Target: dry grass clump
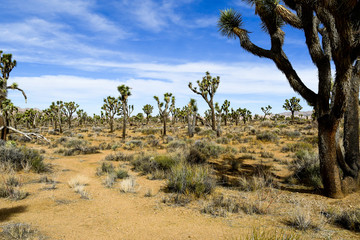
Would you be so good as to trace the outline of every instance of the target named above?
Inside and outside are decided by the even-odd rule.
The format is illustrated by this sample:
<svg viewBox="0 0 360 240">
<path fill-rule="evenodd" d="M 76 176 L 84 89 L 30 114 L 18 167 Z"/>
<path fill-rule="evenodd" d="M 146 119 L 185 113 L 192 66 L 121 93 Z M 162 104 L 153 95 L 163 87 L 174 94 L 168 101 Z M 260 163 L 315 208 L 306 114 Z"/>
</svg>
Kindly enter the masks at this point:
<svg viewBox="0 0 360 240">
<path fill-rule="evenodd" d="M 279 232 L 271 230 L 272 231 L 256 228 L 254 228 L 252 232 L 244 238 L 240 238 L 246 240 L 301 240 L 300 235 L 296 235 L 295 233 L 291 233 Z"/>
<path fill-rule="evenodd" d="M 188 195 L 181 194 L 177 193 L 173 194 L 167 194 L 167 195 L 162 197 L 161 202 L 168 205 L 185 206 L 193 200 L 192 196 Z"/>
<path fill-rule="evenodd" d="M 287 225 L 288 225 L 294 228 L 302 231 L 313 230 L 317 230 L 319 229 L 319 225 L 313 221 L 312 217 L 310 212 L 311 210 L 309 206 L 305 206 L 301 208 L 297 207 L 294 212 L 289 213 L 289 218 L 285 221 Z"/>
<path fill-rule="evenodd" d="M 125 179 L 120 183 L 120 192 L 127 193 L 135 193 L 137 190 L 138 183 L 137 185 L 136 180 L 134 177 L 130 177 Z"/>
<path fill-rule="evenodd" d="M 8 199 L 17 201 L 20 200 L 24 199 L 30 194 L 27 192 L 25 192 L 20 189 L 21 184 L 19 179 L 17 177 L 13 176 L 10 176 L 3 180 L 5 181 L 0 185 L 0 198 L 8 198 Z"/>
<path fill-rule="evenodd" d="M 68 184 L 70 188 L 73 188 L 76 193 L 80 194 L 80 197 L 83 199 L 89 199 L 89 195 L 85 189 L 85 186 L 87 186 L 89 181 L 89 179 L 85 176 L 81 175 L 77 175 L 77 176 L 68 181 Z"/>
<path fill-rule="evenodd" d="M 2 226 L 1 225 L 2 230 L 0 233 L 0 239 L 17 239 L 22 240 L 39 239 L 47 239 L 46 237 L 42 235 L 35 229 L 28 224 L 24 223 L 13 223 Z"/>
<path fill-rule="evenodd" d="M 240 211 L 241 207 L 240 203 L 236 200 L 236 198 L 232 196 L 228 197 L 223 195 L 224 194 L 220 194 L 216 196 L 215 196 L 201 208 L 201 212 L 207 214 L 214 216 L 226 217 L 229 213 L 237 213 Z"/>
</svg>

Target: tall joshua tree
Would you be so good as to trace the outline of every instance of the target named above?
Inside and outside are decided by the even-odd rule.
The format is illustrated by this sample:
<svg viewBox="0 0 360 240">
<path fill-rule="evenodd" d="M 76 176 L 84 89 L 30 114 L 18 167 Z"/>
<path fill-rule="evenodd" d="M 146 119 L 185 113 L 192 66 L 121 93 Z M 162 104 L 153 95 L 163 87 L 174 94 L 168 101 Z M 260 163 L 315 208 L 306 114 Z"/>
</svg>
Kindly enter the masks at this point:
<svg viewBox="0 0 360 240">
<path fill-rule="evenodd" d="M 128 97 L 131 96 L 130 87 L 123 85 L 121 85 L 117 88 L 120 94 L 120 96 L 119 98 L 122 104 L 123 122 L 122 134 L 122 138 L 125 139 L 126 135 L 126 123 L 128 115 L 130 115 L 131 106 L 128 110 Z M 133 105 L 131 105 L 133 111 Z"/>
<path fill-rule="evenodd" d="M 221 108 L 222 108 L 224 121 L 224 125 L 227 126 L 227 120 L 229 113 L 230 101 L 226 100 L 225 100 Z"/>
<path fill-rule="evenodd" d="M 218 24 L 221 33 L 230 38 L 238 38 L 242 48 L 254 55 L 272 60 L 285 75 L 291 87 L 303 97 L 310 105 L 314 106 L 316 116 L 318 123 L 318 139 L 320 166 L 320 171 L 324 188 L 324 194 L 331 197 L 340 198 L 358 187 L 359 177 L 359 158 L 353 158 L 343 158 L 342 154 L 337 150 L 336 133 L 340 122 L 350 102 L 354 101 L 354 97 L 350 95 L 350 90 L 357 78 L 354 72 L 354 63 L 360 55 L 359 27 L 360 23 L 360 1 L 317 1 L 284 0 L 284 6 L 279 1 L 267 0 L 247 0 L 251 5 L 255 6 L 255 13 L 261 18 L 263 30 L 270 36 L 271 44 L 270 49 L 265 49 L 253 43 L 249 37 L 249 32 L 244 29 L 241 14 L 231 9 L 222 11 Z M 311 58 L 318 70 L 318 92 L 316 93 L 306 86 L 292 65 L 283 49 L 285 35 L 281 27 L 286 24 L 302 30 L 306 39 L 306 44 Z M 336 72 L 333 92 L 331 88 L 331 81 L 332 73 L 331 61 L 333 62 Z M 359 152 L 358 146 L 354 151 Z"/>
<path fill-rule="evenodd" d="M 184 111 L 187 117 L 188 125 L 188 131 L 189 137 L 193 137 L 194 135 L 195 126 L 196 122 L 197 114 L 198 106 L 197 108 L 196 100 L 191 98 L 190 101 L 186 107 L 185 105 Z"/>
<path fill-rule="evenodd" d="M 113 97 L 109 96 L 103 100 L 104 102 L 103 106 L 100 108 L 105 111 L 104 115 L 105 119 L 109 122 L 110 128 L 110 132 L 113 132 L 114 130 L 114 119 L 116 115 L 120 115 L 121 114 L 121 110 L 122 108 L 120 99 Z M 102 114 L 103 116 L 103 112 L 101 112 Z M 95 119 L 95 114 L 94 117 Z"/>
<path fill-rule="evenodd" d="M 286 99 L 284 104 L 283 107 L 286 111 L 287 110 L 291 112 L 291 120 L 294 121 L 294 115 L 295 111 L 300 111 L 302 108 L 303 107 L 299 104 L 300 100 L 299 98 L 293 97 L 290 99 Z"/>
<path fill-rule="evenodd" d="M 211 114 L 212 125 L 212 130 L 216 131 L 215 111 L 213 99 L 220 82 L 220 77 L 218 76 L 213 78 L 210 74 L 209 72 L 204 73 L 206 74 L 201 81 L 197 79 L 197 82 L 199 89 L 197 87 L 193 87 L 191 82 L 190 81 L 188 85 L 191 90 L 195 93 L 202 96 L 203 98 L 207 103 L 210 108 Z"/>
<path fill-rule="evenodd" d="M 66 118 L 67 124 L 68 122 L 68 127 L 71 128 L 72 118 L 73 114 L 76 112 L 79 107 L 79 105 L 72 101 L 68 102 L 64 102 L 63 104 L 63 108 L 62 109 L 64 114 Z"/>
<path fill-rule="evenodd" d="M 2 115 L 2 102 L 6 100 L 7 99 L 7 95 L 8 89 L 18 90 L 21 91 L 26 101 L 27 98 L 24 91 L 18 87 L 19 86 L 15 83 L 11 84 L 13 85 L 8 86 L 8 81 L 10 74 L 10 73 L 17 64 L 16 60 L 12 60 L 12 54 L 3 54 L 3 51 L 0 51 L 0 68 L 1 72 L 0 81 L 0 119 L 3 124 L 2 126 L 0 123 L 1 130 L 1 134 L 0 139 L 5 140 L 6 140 L 7 130 L 8 132 L 6 120 L 2 119 L 1 113 Z"/>
<path fill-rule="evenodd" d="M 149 118 L 153 110 L 153 106 L 149 104 L 145 104 L 147 105 L 144 105 L 142 109 L 146 115 L 146 124 L 148 124 L 149 120 Z"/>
<path fill-rule="evenodd" d="M 266 116 L 273 114 L 270 112 L 272 108 L 269 104 L 268 106 L 264 107 L 261 107 L 262 112 L 263 110 L 264 115 L 263 120 L 267 119 L 266 118 Z"/>
<path fill-rule="evenodd" d="M 156 96 L 154 96 L 154 98 L 157 102 L 159 110 L 159 114 L 162 119 L 163 123 L 163 135 L 166 136 L 166 124 L 168 117 L 169 113 L 173 110 L 172 109 L 175 105 L 175 97 L 171 95 L 173 94 L 171 93 L 165 93 L 164 96 L 164 102 L 160 102 L 159 98 Z M 161 108 L 164 107 L 163 109 Z"/>
</svg>

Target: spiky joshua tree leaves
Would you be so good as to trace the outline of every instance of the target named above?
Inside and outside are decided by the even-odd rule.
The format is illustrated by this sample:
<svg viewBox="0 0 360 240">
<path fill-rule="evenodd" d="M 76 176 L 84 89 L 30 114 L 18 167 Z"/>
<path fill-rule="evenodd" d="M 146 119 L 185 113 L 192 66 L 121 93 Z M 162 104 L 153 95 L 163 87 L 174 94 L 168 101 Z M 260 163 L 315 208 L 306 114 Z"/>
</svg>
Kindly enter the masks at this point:
<svg viewBox="0 0 360 240">
<path fill-rule="evenodd" d="M 168 117 L 169 114 L 175 106 L 175 97 L 171 95 L 173 94 L 171 93 L 165 93 L 164 96 L 164 102 L 160 102 L 159 98 L 156 96 L 154 96 L 154 98 L 157 102 L 159 110 L 160 117 L 162 118 L 163 124 L 163 135 L 166 136 L 166 124 Z"/>
<path fill-rule="evenodd" d="M 284 0 L 283 6 L 278 0 L 248 0 L 247 2 L 255 7 L 255 14 L 260 17 L 263 29 L 270 37 L 270 48 L 266 49 L 254 44 L 249 37 L 249 33 L 243 26 L 241 14 L 231 9 L 221 11 L 218 26 L 221 33 L 226 37 L 239 39 L 242 48 L 254 55 L 272 60 L 280 71 L 284 73 L 291 87 L 305 99 L 310 105 L 314 107 L 318 123 L 319 155 L 322 180 L 324 187 L 324 194 L 331 197 L 340 198 L 359 187 L 359 133 L 357 108 L 352 107 L 354 102 L 358 102 L 359 92 L 359 71 L 355 64 L 360 55 L 360 11 L 360 1 L 321 1 L 317 0 L 311 1 Z M 304 32 L 306 40 L 306 45 L 312 61 L 318 70 L 318 92 L 316 93 L 305 85 L 289 60 L 283 48 L 285 34 L 281 28 L 285 23 Z M 345 158 L 338 145 L 339 141 L 336 140 L 336 132 L 344 113 L 350 120 L 344 124 L 344 138 Z M 335 74 L 334 87 L 331 91 L 331 78 Z M 349 126 L 356 126 L 353 131 L 345 131 Z M 336 74 L 332 73 L 331 61 L 335 67 Z M 355 153 L 349 158 L 349 152 Z M 354 139 L 349 142 L 345 139 Z"/>
<path fill-rule="evenodd" d="M 191 90 L 195 93 L 202 96 L 203 98 L 207 103 L 210 108 L 211 114 L 212 125 L 211 125 L 213 130 L 216 131 L 216 130 L 215 109 L 213 99 L 219 85 L 220 81 L 220 77 L 219 76 L 215 77 L 212 77 L 209 72 L 206 72 L 204 77 L 203 77 L 201 81 L 197 80 L 198 87 L 193 87 L 192 83 L 190 81 L 188 85 Z"/>
<path fill-rule="evenodd" d="M 286 111 L 287 110 L 291 112 L 291 119 L 293 122 L 294 118 L 294 114 L 296 111 L 300 111 L 302 108 L 303 107 L 299 104 L 300 100 L 299 98 L 293 97 L 290 99 L 286 99 L 284 104 L 283 107 Z"/>
<path fill-rule="evenodd" d="M 146 115 L 146 124 L 148 124 L 149 120 L 149 118 L 153 110 L 153 106 L 149 104 L 145 104 L 147 105 L 144 105 L 142 109 Z"/>
<path fill-rule="evenodd" d="M 128 109 L 128 97 L 131 96 L 130 87 L 123 85 L 121 85 L 117 88 L 120 94 L 120 96 L 119 98 L 122 104 L 123 122 L 122 134 L 122 138 L 125 139 L 126 135 L 126 125 L 127 117 L 130 117 L 130 115 L 134 108 L 133 105 L 130 105 Z"/>
<path fill-rule="evenodd" d="M 108 122 L 110 127 L 110 132 L 113 132 L 114 130 L 114 119 L 116 115 L 120 115 L 122 112 L 122 104 L 119 98 L 111 97 L 113 96 L 109 96 L 103 100 L 104 102 L 103 106 L 100 108 L 106 113 L 101 112 L 102 114 Z"/>
</svg>

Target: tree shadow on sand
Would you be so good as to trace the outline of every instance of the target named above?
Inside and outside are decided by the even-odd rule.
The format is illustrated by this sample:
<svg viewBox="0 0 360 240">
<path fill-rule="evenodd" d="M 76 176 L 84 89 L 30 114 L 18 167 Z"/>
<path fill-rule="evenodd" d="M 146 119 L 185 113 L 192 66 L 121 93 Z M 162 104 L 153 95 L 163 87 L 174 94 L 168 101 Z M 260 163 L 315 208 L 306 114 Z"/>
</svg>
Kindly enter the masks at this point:
<svg viewBox="0 0 360 240">
<path fill-rule="evenodd" d="M 23 205 L 14 207 L 6 208 L 0 208 L 0 222 L 6 221 L 7 220 L 13 215 L 25 212 L 27 208 L 27 206 L 22 206 Z"/>
</svg>

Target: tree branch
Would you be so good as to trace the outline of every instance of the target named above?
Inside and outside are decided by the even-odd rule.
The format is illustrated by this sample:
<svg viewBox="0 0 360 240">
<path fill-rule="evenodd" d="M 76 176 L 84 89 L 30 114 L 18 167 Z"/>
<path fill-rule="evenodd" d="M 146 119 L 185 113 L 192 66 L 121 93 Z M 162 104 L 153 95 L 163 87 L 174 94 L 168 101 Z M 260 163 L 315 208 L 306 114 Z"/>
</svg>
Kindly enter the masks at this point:
<svg viewBox="0 0 360 240">
<path fill-rule="evenodd" d="M 285 22 L 294 27 L 299 29 L 303 28 L 302 23 L 300 18 L 285 7 L 279 4 L 277 4 L 275 8 L 276 11 L 281 17 Z"/>
</svg>

